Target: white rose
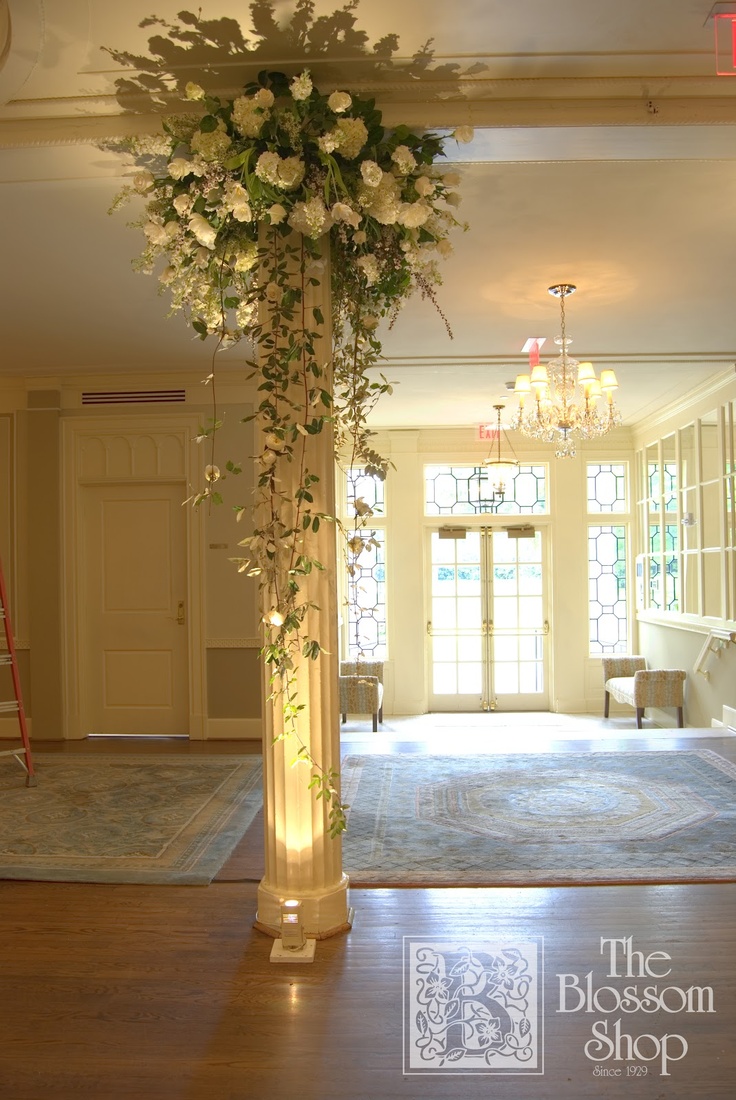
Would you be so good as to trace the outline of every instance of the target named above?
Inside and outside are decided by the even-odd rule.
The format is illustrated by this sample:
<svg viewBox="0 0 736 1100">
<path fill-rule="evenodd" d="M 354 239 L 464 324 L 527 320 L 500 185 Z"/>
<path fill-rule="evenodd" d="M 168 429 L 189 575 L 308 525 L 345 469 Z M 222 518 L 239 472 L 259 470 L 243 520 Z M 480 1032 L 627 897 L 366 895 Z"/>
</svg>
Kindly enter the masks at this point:
<svg viewBox="0 0 736 1100">
<path fill-rule="evenodd" d="M 281 289 L 277 283 L 273 282 L 269 282 L 266 286 L 265 291 L 265 296 L 268 301 L 273 302 L 280 301 L 282 294 Z"/>
<path fill-rule="evenodd" d="M 361 230 L 354 233 L 352 239 L 355 244 L 362 244 L 366 243 L 367 237 L 366 232 Z"/>
<path fill-rule="evenodd" d="M 142 170 L 133 175 L 133 188 L 139 193 L 144 193 L 150 190 L 154 184 L 154 176 L 149 170 Z"/>
<path fill-rule="evenodd" d="M 461 126 L 454 129 L 452 136 L 460 143 L 468 143 L 472 141 L 474 137 L 474 130 L 472 126 Z"/>
<path fill-rule="evenodd" d="M 338 202 L 331 207 L 331 216 L 335 222 L 344 222 L 357 229 L 361 220 L 360 216 L 349 204 Z"/>
<path fill-rule="evenodd" d="M 447 257 L 453 253 L 453 247 L 450 241 L 446 239 L 441 239 L 437 244 L 437 250 L 443 257 Z"/>
<path fill-rule="evenodd" d="M 254 95 L 255 101 L 259 107 L 266 108 L 270 108 L 274 102 L 274 94 L 270 89 L 262 88 Z"/>
<path fill-rule="evenodd" d="M 448 205 L 455 207 L 459 206 L 461 202 L 461 196 L 456 192 L 449 192 L 444 195 L 444 198 Z"/>
<path fill-rule="evenodd" d="M 334 91 L 328 98 L 328 105 L 333 112 L 338 113 L 342 113 L 350 108 L 352 104 L 352 97 L 346 92 Z"/>
<path fill-rule="evenodd" d="M 205 98 L 205 91 L 201 86 L 193 82 L 187 82 L 185 89 L 185 95 L 188 100 L 201 100 Z"/>
<path fill-rule="evenodd" d="M 274 225 L 279 224 L 285 219 L 287 212 L 283 205 L 277 203 L 270 206 L 266 212 L 270 219 L 270 223 Z"/>
<path fill-rule="evenodd" d="M 177 270 L 174 266 L 170 265 L 163 270 L 159 276 L 159 282 L 165 285 L 169 285 L 176 278 Z"/>
<path fill-rule="evenodd" d="M 190 219 L 188 225 L 189 230 L 201 245 L 210 250 L 214 249 L 217 233 L 216 229 L 200 214 L 194 214 Z"/>
<path fill-rule="evenodd" d="M 178 180 L 183 178 L 192 172 L 192 166 L 191 162 L 181 157 L 176 157 L 169 162 L 168 169 L 169 175 L 173 178 Z"/>
<path fill-rule="evenodd" d="M 435 182 L 426 176 L 420 176 L 415 182 L 415 188 L 418 194 L 422 197 L 426 197 L 433 194 L 436 186 Z"/>
<path fill-rule="evenodd" d="M 145 235 L 151 244 L 156 245 L 164 245 L 169 242 L 169 238 L 163 226 L 155 222 L 149 221 L 142 227 Z"/>
<path fill-rule="evenodd" d="M 173 205 L 175 209 L 180 216 L 187 214 L 192 205 L 192 198 L 187 194 L 179 194 L 173 201 Z"/>
<path fill-rule="evenodd" d="M 425 204 L 418 202 L 416 203 L 405 203 L 401 205 L 397 219 L 400 224 L 410 228 L 415 228 L 424 224 L 430 215 L 431 211 Z"/>
<path fill-rule="evenodd" d="M 208 248 L 200 247 L 195 252 L 193 256 L 193 260 L 196 266 L 202 269 L 206 268 L 209 264 L 211 258 L 211 254 Z"/>
<path fill-rule="evenodd" d="M 244 202 L 233 205 L 232 212 L 235 219 L 240 222 L 244 222 L 251 221 L 253 218 L 252 210 L 250 206 L 247 202 Z"/>
</svg>

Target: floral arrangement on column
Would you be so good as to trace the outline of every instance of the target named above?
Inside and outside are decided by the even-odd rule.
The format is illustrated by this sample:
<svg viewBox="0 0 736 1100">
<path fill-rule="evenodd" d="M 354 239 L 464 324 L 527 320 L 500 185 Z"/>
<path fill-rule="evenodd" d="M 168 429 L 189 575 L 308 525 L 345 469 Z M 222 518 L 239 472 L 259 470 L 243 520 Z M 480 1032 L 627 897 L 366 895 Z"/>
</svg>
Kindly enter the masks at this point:
<svg viewBox="0 0 736 1100">
<path fill-rule="evenodd" d="M 296 77 L 265 71 L 234 100 L 220 100 L 192 82 L 185 89 L 193 111 L 164 120 L 162 136 L 132 138 L 128 146 L 139 168 L 115 205 L 136 194 L 145 197 L 145 214 L 139 222 L 148 241 L 136 267 L 157 276 L 162 290 L 170 292 L 172 311 L 182 311 L 200 338 L 215 337 L 218 352 L 244 338 L 256 349 L 250 375 L 257 380 L 257 499 L 253 510 L 237 507 L 238 519 L 248 510 L 254 519 L 236 567 L 259 580 L 265 639 L 261 654 L 270 668 L 273 694 L 284 703 L 285 735 L 296 738 L 296 758 L 310 765 L 311 784 L 329 805 L 330 831 L 335 836 L 346 826 L 335 770 L 322 770 L 299 731 L 299 702 L 293 697 L 297 663 L 320 658 L 320 639 L 305 635 L 304 622 L 309 605 L 303 593 L 303 577 L 322 566 L 309 545 L 322 523 L 336 520 L 315 507 L 316 479 L 305 461 L 305 441 L 330 427 L 337 454 L 383 478 L 388 464 L 373 448 L 366 417 L 378 398 L 392 388 L 383 376 L 374 376 L 382 353 L 376 330 L 383 317 L 392 323 L 404 302 L 416 291 L 437 305 L 433 288 L 441 281 L 437 262 L 452 251 L 448 234 L 458 226 L 459 174 L 439 168 L 443 140 L 434 133 L 415 133 L 403 125 L 387 131 L 374 101 L 337 90 L 322 95 L 306 70 Z M 230 463 L 222 471 L 211 453 L 205 468 L 205 486 L 193 502 L 222 502 L 218 481 L 239 470 Z M 371 514 L 361 499 L 355 501 L 355 523 L 346 540 L 349 560 L 355 561 L 369 541 L 361 533 Z M 308 304 L 310 293 L 330 272 L 332 318 Z M 295 498 L 285 499 L 278 480 L 287 463 L 300 473 Z M 458 141 L 470 141 L 472 130 L 462 126 L 453 132 Z M 331 354 L 319 351 L 319 340 L 331 332 Z M 218 425 L 215 417 L 199 438 L 212 439 Z"/>
</svg>

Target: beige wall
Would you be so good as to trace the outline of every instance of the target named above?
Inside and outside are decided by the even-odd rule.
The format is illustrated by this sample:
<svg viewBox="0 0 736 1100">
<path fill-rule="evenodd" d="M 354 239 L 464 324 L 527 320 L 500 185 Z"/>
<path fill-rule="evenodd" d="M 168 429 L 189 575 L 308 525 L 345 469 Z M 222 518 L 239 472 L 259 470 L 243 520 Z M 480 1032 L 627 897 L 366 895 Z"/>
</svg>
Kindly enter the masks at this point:
<svg viewBox="0 0 736 1100">
<path fill-rule="evenodd" d="M 0 547 L 6 560 L 17 566 L 12 581 L 15 596 L 14 625 L 21 647 L 20 662 L 35 739 L 60 737 L 67 706 L 63 677 L 65 593 L 62 569 L 63 530 L 61 425 L 90 416 L 127 416 L 131 426 L 154 414 L 148 409 L 82 409 L 79 394 L 89 381 L 77 378 L 26 390 L 18 385 L 0 391 Z M 243 466 L 244 474 L 222 481 L 223 506 L 202 510 L 198 522 L 202 545 L 204 737 L 260 737 L 261 687 L 257 653 L 259 632 L 255 582 L 238 574 L 228 559 L 242 553 L 237 543 L 248 531 L 234 520 L 233 507 L 252 499 L 252 427 L 241 423 L 252 395 L 234 383 L 219 390 L 223 424 L 216 443 L 215 462 L 224 470 L 228 458 Z M 693 410 L 715 408 L 722 394 L 712 387 L 685 406 L 631 433 L 618 432 L 595 445 L 586 445 L 575 460 L 555 460 L 548 449 L 513 438 L 520 461 L 549 461 L 551 514 L 533 520 L 546 530 L 548 549 L 550 707 L 555 711 L 600 712 L 603 695 L 599 659 L 588 656 L 586 501 L 585 461 L 633 461 L 634 450 L 693 418 Z M 428 530 L 438 522 L 423 515 L 422 467 L 425 462 L 480 462 L 487 454 L 487 445 L 477 443 L 470 428 L 379 432 L 377 444 L 393 461 L 387 492 L 389 659 L 386 670 L 386 713 L 422 713 L 428 700 L 426 543 Z M 732 687 L 736 646 L 711 661 L 711 678 L 694 677 L 691 667 L 704 641 L 704 623 L 684 630 L 645 618 L 631 624 L 630 650 L 643 652 L 650 664 L 687 668 L 687 716 L 689 724 L 709 725 L 734 698 Z M 179 409 L 165 409 L 166 416 L 197 416 L 203 424 L 211 414 L 198 379 L 187 380 L 187 403 Z M 170 378 L 95 379 L 95 389 L 148 388 L 172 383 Z M 199 470 L 210 459 L 202 447 L 191 460 Z M 727 399 L 736 398 L 736 383 L 730 382 Z"/>
</svg>

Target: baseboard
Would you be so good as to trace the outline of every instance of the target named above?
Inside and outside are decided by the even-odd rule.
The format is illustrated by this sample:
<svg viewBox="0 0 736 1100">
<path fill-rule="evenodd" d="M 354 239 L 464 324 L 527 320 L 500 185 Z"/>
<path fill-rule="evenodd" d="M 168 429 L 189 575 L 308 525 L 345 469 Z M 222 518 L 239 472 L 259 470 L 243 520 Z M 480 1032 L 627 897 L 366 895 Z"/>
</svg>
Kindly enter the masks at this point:
<svg viewBox="0 0 736 1100">
<path fill-rule="evenodd" d="M 206 721 L 205 740 L 249 740 L 262 741 L 262 719 L 232 718 L 222 718 L 218 719 L 208 718 Z"/>
<path fill-rule="evenodd" d="M 0 739 L 16 741 L 20 744 L 21 740 L 19 725 L 17 715 L 12 717 L 0 718 Z M 26 724 L 29 736 L 32 737 L 32 720 L 26 716 Z"/>
</svg>

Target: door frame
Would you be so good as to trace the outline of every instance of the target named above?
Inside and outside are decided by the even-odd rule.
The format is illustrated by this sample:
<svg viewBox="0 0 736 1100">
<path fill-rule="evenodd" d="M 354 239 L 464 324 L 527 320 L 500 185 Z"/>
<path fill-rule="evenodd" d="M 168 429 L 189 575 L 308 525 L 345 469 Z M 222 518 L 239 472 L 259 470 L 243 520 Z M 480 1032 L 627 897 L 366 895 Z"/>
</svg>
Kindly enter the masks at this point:
<svg viewBox="0 0 736 1100">
<path fill-rule="evenodd" d="M 429 713 L 533 713 L 540 709 L 549 712 L 552 704 L 553 694 L 553 669 L 551 635 L 553 589 L 552 589 L 550 533 L 551 529 L 548 516 L 519 516 L 505 514 L 501 516 L 485 515 L 481 516 L 431 517 L 433 522 L 424 523 L 425 621 L 427 625 L 425 636 L 425 675 L 427 704 Z M 466 706 L 459 710 L 434 711 L 431 704 L 434 697 L 432 688 L 433 680 L 432 640 L 429 628 L 432 616 L 432 535 L 438 532 L 441 527 L 465 528 L 469 533 L 487 530 L 490 534 L 528 522 L 540 533 L 542 540 L 542 562 L 543 610 L 548 627 L 543 638 L 543 669 L 545 678 L 544 707 L 533 710 L 525 707 L 495 707 L 470 709 Z M 517 693 L 528 699 L 528 693 Z"/>
<path fill-rule="evenodd" d="M 81 605 L 80 556 L 82 517 L 81 494 L 89 486 L 179 484 L 190 493 L 192 486 L 199 487 L 203 477 L 201 465 L 193 460 L 200 455 L 191 445 L 198 432 L 198 419 L 190 413 L 177 416 L 172 414 L 142 416 L 139 409 L 129 415 L 68 417 L 63 424 L 62 513 L 63 537 L 62 569 L 63 587 L 63 610 L 62 657 L 64 700 L 63 739 L 82 739 L 85 735 L 81 723 L 83 609 Z M 191 740 L 203 740 L 205 736 L 206 647 L 204 633 L 204 529 L 198 511 L 189 505 L 185 507 L 188 677 L 188 735 Z M 150 468 L 151 458 L 158 452 L 155 445 L 142 448 L 148 460 L 129 473 L 116 469 L 91 471 L 85 469 L 83 453 L 85 444 L 97 446 L 103 454 L 107 445 L 127 443 L 133 455 L 136 442 L 153 441 L 155 436 L 166 440 L 180 459 L 154 470 Z"/>
</svg>

